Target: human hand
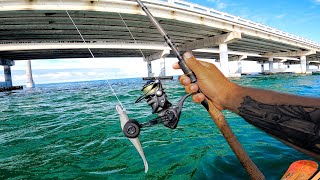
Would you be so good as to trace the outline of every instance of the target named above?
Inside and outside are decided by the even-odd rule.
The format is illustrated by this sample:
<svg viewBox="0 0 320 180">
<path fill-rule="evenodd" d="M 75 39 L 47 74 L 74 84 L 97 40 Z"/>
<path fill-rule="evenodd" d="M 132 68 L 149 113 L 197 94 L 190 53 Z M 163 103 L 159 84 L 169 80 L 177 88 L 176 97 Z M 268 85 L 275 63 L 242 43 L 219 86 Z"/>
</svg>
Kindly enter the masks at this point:
<svg viewBox="0 0 320 180">
<path fill-rule="evenodd" d="M 184 58 L 188 66 L 195 74 L 197 78 L 197 84 L 191 83 L 190 78 L 185 75 L 182 75 L 179 80 L 181 84 L 185 86 L 186 93 L 193 93 L 197 92 L 200 88 L 202 93 L 196 93 L 192 98 L 194 102 L 199 103 L 206 99 L 214 104 L 219 110 L 228 109 L 228 104 L 232 98 L 232 93 L 236 91 L 237 85 L 228 80 L 215 65 L 210 63 L 196 60 L 196 58 L 189 52 L 184 53 Z M 174 69 L 180 69 L 178 62 L 172 65 Z"/>
</svg>

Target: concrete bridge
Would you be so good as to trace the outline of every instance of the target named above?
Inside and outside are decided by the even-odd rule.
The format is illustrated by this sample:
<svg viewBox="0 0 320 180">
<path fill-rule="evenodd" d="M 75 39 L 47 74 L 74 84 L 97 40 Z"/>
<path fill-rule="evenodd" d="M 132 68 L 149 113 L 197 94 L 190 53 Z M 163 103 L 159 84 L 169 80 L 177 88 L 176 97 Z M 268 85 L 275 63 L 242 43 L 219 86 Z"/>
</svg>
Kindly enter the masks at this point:
<svg viewBox="0 0 320 180">
<path fill-rule="evenodd" d="M 0 86 L 12 86 L 10 66 L 14 65 L 14 61 L 24 60 L 74 58 L 91 58 L 88 48 L 92 49 L 93 53 L 96 57 L 141 57 L 143 52 L 150 76 L 152 74 L 151 61 L 175 56 L 170 52 L 170 47 L 165 45 L 163 39 L 134 0 L 34 0 L 5 0 L 0 2 L 0 65 L 4 65 L 5 81 Z M 308 73 L 309 66 L 320 66 L 320 44 L 267 26 L 209 8 L 179 0 L 144 0 L 145 4 L 168 32 L 174 42 L 178 45 L 180 50 L 191 50 L 199 58 L 214 59 L 220 62 L 220 69 L 227 76 L 234 75 L 229 70 L 229 61 L 237 61 L 241 67 L 241 60 L 250 60 L 260 62 L 263 72 L 265 63 L 269 63 L 269 71 L 274 73 L 273 62 L 278 62 L 288 64 L 301 64 L 300 73 Z M 88 44 L 85 45 L 64 10 L 68 10 Z M 33 86 L 30 61 L 28 67 L 29 86 Z"/>
</svg>

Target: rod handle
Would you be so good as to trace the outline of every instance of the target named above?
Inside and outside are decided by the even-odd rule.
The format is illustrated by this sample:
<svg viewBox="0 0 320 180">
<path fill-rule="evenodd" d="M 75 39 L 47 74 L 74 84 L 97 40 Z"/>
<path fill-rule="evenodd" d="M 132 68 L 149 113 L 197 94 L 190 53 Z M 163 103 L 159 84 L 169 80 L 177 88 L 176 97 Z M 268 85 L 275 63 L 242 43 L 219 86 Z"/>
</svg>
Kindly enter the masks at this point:
<svg viewBox="0 0 320 180">
<path fill-rule="evenodd" d="M 180 55 L 176 57 L 180 60 L 179 61 L 178 63 L 180 67 L 186 76 L 187 75 L 190 79 L 192 84 L 193 83 L 197 83 L 197 79 L 194 73 L 187 65 L 184 59 L 181 55 Z M 200 103 L 205 107 L 207 111 L 209 111 L 209 107 L 207 99 L 206 99 Z M 201 93 L 201 91 L 199 88 L 198 93 Z"/>
</svg>

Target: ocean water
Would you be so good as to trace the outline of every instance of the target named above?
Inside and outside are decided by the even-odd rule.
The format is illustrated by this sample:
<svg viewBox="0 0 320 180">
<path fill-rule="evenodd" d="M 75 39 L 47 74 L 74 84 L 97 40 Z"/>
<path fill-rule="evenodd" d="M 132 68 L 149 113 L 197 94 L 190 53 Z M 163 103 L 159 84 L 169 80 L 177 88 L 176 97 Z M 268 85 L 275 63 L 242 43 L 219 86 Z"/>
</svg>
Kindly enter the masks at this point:
<svg viewBox="0 0 320 180">
<path fill-rule="evenodd" d="M 149 164 L 149 173 L 144 173 L 143 162 L 131 143 L 125 138 L 120 129 L 120 125 L 115 106 L 117 102 L 106 81 L 92 81 L 84 82 L 38 85 L 36 89 L 1 93 L 0 95 L 0 179 L 250 179 L 205 110 L 201 105 L 195 104 L 189 98 L 185 103 L 180 121 L 177 129 L 172 130 L 160 125 L 141 130 L 140 140 Z M 224 113 L 234 132 L 250 156 L 268 179 L 279 179 L 284 173 L 291 163 L 297 160 L 311 158 L 285 145 L 252 126 L 235 114 L 228 111 Z M 276 75 L 272 76 L 248 76 L 232 80 L 245 86 L 269 89 L 306 96 L 320 96 L 320 76 Z M 130 118 L 142 122 L 154 117 L 151 113 L 151 108 L 145 103 L 134 104 L 135 100 L 141 95 L 141 88 L 145 82 L 139 79 L 125 79 L 121 80 L 110 80 L 112 86 L 127 110 Z M 176 81 L 162 81 L 171 102 L 175 104 L 184 93 L 184 89 Z"/>
</svg>

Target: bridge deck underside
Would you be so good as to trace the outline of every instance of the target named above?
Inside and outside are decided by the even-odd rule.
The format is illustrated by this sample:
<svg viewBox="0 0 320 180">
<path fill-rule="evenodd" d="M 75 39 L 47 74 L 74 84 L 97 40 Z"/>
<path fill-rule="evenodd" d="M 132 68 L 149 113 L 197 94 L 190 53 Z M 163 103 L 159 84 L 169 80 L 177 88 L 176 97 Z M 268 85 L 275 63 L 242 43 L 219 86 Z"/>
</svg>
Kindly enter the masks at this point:
<svg viewBox="0 0 320 180">
<path fill-rule="evenodd" d="M 65 11 L 0 11 L 0 44 L 8 44 L 27 43 L 38 44 L 40 48 L 42 43 L 82 43 L 82 40 Z M 151 24 L 146 16 L 129 14 L 121 14 L 123 21 L 118 13 L 114 13 L 90 11 L 69 11 L 69 12 L 83 35 L 84 39 L 89 43 L 110 43 L 114 42 L 135 43 L 134 38 L 139 43 L 143 43 L 164 44 L 164 40 L 152 24 Z M 198 25 L 176 20 L 164 19 L 158 18 L 159 22 L 161 23 L 175 43 L 179 45 L 189 42 L 203 39 L 225 33 L 226 31 L 203 25 Z M 240 40 L 228 44 L 229 50 L 261 54 L 271 52 L 285 52 L 290 51 L 305 50 L 298 47 L 269 40 L 250 36 L 244 34 Z M 74 58 L 82 58 L 91 57 L 87 49 L 68 49 L 40 50 L 16 51 L 0 51 L 0 57 L 16 60 L 35 59 Z M 96 57 L 142 57 L 140 50 L 124 49 L 93 49 L 93 52 Z M 196 55 L 202 58 L 218 59 L 218 54 L 204 53 L 197 52 Z M 158 50 L 142 50 L 146 57 L 160 51 Z M 129 33 L 128 28 L 129 28 L 133 36 Z M 314 55 L 319 58 L 319 54 Z M 217 48 L 216 45 L 211 48 Z"/>
<path fill-rule="evenodd" d="M 50 50 L 47 49 L 43 50 L 36 50 L 14 51 L 8 51 L 0 52 L 0 55 L 5 58 L 17 60 L 36 59 L 54 59 L 75 58 L 92 58 L 92 57 L 88 49 L 58 49 Z M 124 49 L 119 50 L 117 49 L 91 49 L 92 52 L 95 57 L 142 57 L 140 50 Z M 159 52 L 155 50 L 142 50 L 143 54 L 146 56 Z"/>
</svg>

